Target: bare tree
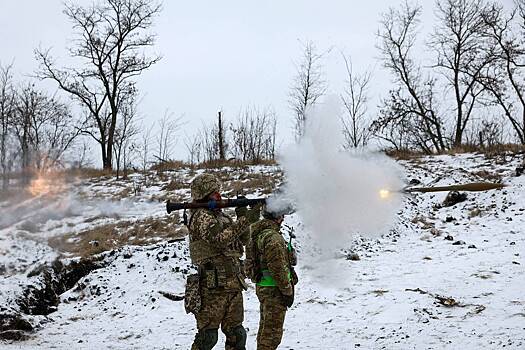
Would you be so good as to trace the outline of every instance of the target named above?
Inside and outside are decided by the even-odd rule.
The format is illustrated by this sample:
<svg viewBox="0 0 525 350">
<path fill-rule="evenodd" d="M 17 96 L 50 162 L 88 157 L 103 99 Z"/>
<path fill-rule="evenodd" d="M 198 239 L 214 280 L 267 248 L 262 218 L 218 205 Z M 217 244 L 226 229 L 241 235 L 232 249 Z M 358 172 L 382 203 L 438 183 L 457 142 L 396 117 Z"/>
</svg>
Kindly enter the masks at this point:
<svg viewBox="0 0 525 350">
<path fill-rule="evenodd" d="M 203 142 L 201 144 L 203 156 L 203 160 L 208 162 L 211 161 L 215 161 L 219 159 L 219 144 L 218 129 L 216 124 L 209 125 L 203 124 L 203 125 L 197 137 Z"/>
<path fill-rule="evenodd" d="M 184 141 L 185 146 L 188 153 L 189 161 L 190 165 L 193 166 L 201 162 L 202 160 L 202 143 L 203 145 L 200 132 L 195 135 L 190 136 L 186 135 Z"/>
<path fill-rule="evenodd" d="M 232 137 L 232 146 L 231 153 L 235 158 L 258 163 L 264 160 L 273 160 L 275 156 L 276 130 L 277 119 L 274 111 L 270 106 L 263 109 L 252 107 L 248 107 L 241 111 L 235 124 L 231 125 Z"/>
<path fill-rule="evenodd" d="M 15 94 L 12 79 L 12 65 L 2 66 L 0 63 L 0 163 L 2 175 L 2 190 L 4 191 L 8 189 L 9 181 L 9 174 L 11 170 L 12 161 L 10 153 L 10 136 L 15 110 Z"/>
<path fill-rule="evenodd" d="M 152 133 L 154 125 L 151 125 L 149 128 L 144 126 L 140 128 L 144 131 L 140 135 L 140 142 L 138 152 L 139 152 L 140 166 L 143 173 L 146 174 L 149 165 L 151 160 L 151 151 Z"/>
<path fill-rule="evenodd" d="M 120 169 L 123 169 L 125 178 L 127 175 L 127 167 L 134 140 L 140 131 L 136 124 L 138 116 L 136 95 L 138 91 L 134 90 L 130 90 L 128 94 L 124 97 L 120 105 L 121 110 L 119 112 L 120 117 L 115 132 L 115 139 L 114 137 L 115 145 L 114 150 L 117 169 L 116 177 L 119 178 L 120 173 Z"/>
<path fill-rule="evenodd" d="M 64 153 L 68 150 L 79 133 L 78 128 L 68 106 L 57 100 L 55 96 L 47 96 L 44 91 L 39 90 L 30 82 L 18 89 L 16 97 L 16 112 L 13 124 L 20 147 L 21 167 L 26 182 L 33 169 L 40 170 L 57 166 Z"/>
<path fill-rule="evenodd" d="M 347 73 L 346 87 L 341 97 L 346 113 L 342 118 L 343 132 L 345 143 L 343 146 L 348 149 L 366 146 L 371 136 L 370 125 L 368 118 L 368 88 L 371 77 L 371 72 L 367 71 L 360 75 L 354 73 L 351 60 L 342 54 L 344 60 Z"/>
<path fill-rule="evenodd" d="M 75 120 L 68 105 L 58 100 L 56 95 L 51 96 L 47 95 L 44 91 L 36 89 L 31 83 L 22 88 L 18 99 L 21 106 L 30 107 L 24 112 L 28 115 L 30 129 L 29 138 L 32 151 L 32 158 L 33 166 L 39 170 L 50 168 L 60 165 L 62 156 L 70 147 L 80 132 Z"/>
<path fill-rule="evenodd" d="M 219 111 L 218 114 L 218 131 L 217 129 L 218 135 L 219 159 L 221 160 L 225 160 L 225 156 L 226 152 L 225 153 L 226 145 L 225 139 L 226 137 L 226 133 L 225 131 L 223 118 L 222 111 Z"/>
<path fill-rule="evenodd" d="M 73 150 L 74 154 L 73 155 L 73 167 L 80 169 L 87 167 L 91 165 L 92 160 L 90 156 L 91 148 L 88 143 L 84 140 L 81 142 L 77 142 Z"/>
<path fill-rule="evenodd" d="M 416 149 L 431 155 L 436 149 L 433 148 L 432 135 L 427 132 L 427 127 L 426 120 L 419 115 L 415 108 L 409 108 L 413 102 L 410 98 L 402 95 L 401 89 L 403 88 L 399 87 L 395 90 L 391 90 L 388 98 L 382 100 L 382 105 L 379 118 L 373 121 L 370 128 L 372 134 L 380 140 L 385 141 L 392 147 L 397 150 Z"/>
<path fill-rule="evenodd" d="M 326 82 L 323 77 L 322 62 L 323 54 L 318 52 L 317 48 L 312 41 L 307 41 L 303 48 L 303 55 L 300 62 L 297 66 L 297 71 L 291 87 L 290 98 L 289 102 L 290 106 L 294 112 L 295 122 L 294 130 L 297 139 L 301 138 L 304 133 L 306 123 L 307 113 L 310 108 L 318 102 L 319 98 L 325 94 L 326 90 Z"/>
<path fill-rule="evenodd" d="M 383 15 L 377 37 L 381 40 L 379 47 L 383 66 L 391 72 L 398 87 L 391 92 L 389 99 L 383 101 L 383 117 L 374 122 L 375 135 L 383 129 L 389 129 L 398 125 L 403 125 L 416 134 L 410 135 L 423 151 L 429 152 L 446 150 L 447 145 L 444 135 L 444 129 L 442 120 L 435 108 L 434 102 L 435 98 L 435 82 L 433 78 L 424 78 L 420 65 L 416 63 L 412 56 L 412 52 L 416 41 L 417 28 L 422 7 L 409 5 L 406 1 L 399 9 L 391 8 Z"/>
<path fill-rule="evenodd" d="M 489 120 L 488 118 L 484 118 L 478 123 L 473 130 L 472 135 L 469 140 L 467 136 L 467 143 L 477 145 L 482 148 L 491 147 L 502 144 L 504 141 L 504 136 L 503 123 L 498 120 Z"/>
<path fill-rule="evenodd" d="M 42 163 L 37 164 L 37 168 L 42 169 L 43 167 L 48 168 L 62 165 L 62 157 L 71 147 L 80 133 L 80 129 L 76 124 L 78 123 L 73 116 L 68 105 L 61 102 L 55 96 L 48 98 L 44 113 L 39 119 L 46 119 L 43 126 L 40 130 L 34 128 L 35 135 L 41 134 L 42 135 L 39 141 L 38 145 L 34 144 L 37 154 L 37 160 Z M 37 126 L 38 117 L 33 124 Z"/>
<path fill-rule="evenodd" d="M 517 138 L 521 144 L 525 144 L 525 45 L 521 39 L 525 34 L 525 0 L 518 0 L 515 8 L 507 15 L 502 5 L 493 4 L 484 15 L 484 19 L 489 28 L 490 47 L 494 48 L 491 52 L 497 60 L 497 64 L 492 65 L 485 70 L 485 74 L 481 82 L 491 94 L 495 103 L 502 109 L 504 114 L 511 124 Z"/>
<path fill-rule="evenodd" d="M 177 141 L 177 137 L 176 135 L 180 128 L 182 124 L 182 117 L 175 118 L 173 113 L 166 111 L 163 116 L 159 121 L 158 124 L 160 131 L 156 139 L 157 146 L 155 158 L 157 159 L 160 164 L 165 163 L 171 160 L 173 149 Z"/>
<path fill-rule="evenodd" d="M 42 92 L 35 89 L 33 84 L 28 84 L 17 91 L 16 104 L 16 113 L 13 121 L 13 125 L 20 149 L 20 166 L 22 174 L 22 184 L 28 184 L 31 173 L 31 162 L 33 158 L 33 150 L 32 143 L 38 145 L 39 141 L 38 131 L 40 127 L 39 125 L 33 125 L 35 119 L 40 115 L 45 103 L 45 97 Z M 37 131 L 36 135 L 31 133 L 36 129 Z"/>
<path fill-rule="evenodd" d="M 82 62 L 81 68 L 57 68 L 48 50 L 36 50 L 36 56 L 42 66 L 38 77 L 56 81 L 61 89 L 69 94 L 87 110 L 87 115 L 97 132 L 85 131 L 98 142 L 101 148 L 103 167 L 112 170 L 114 140 L 122 93 L 128 89 L 132 79 L 160 60 L 160 56 L 147 56 L 144 51 L 155 44 L 155 35 L 148 32 L 156 15 L 160 12 L 161 6 L 156 1 L 144 0 L 103 0 L 88 7 L 84 7 L 73 2 L 67 4 L 64 13 L 72 22 L 77 38 L 74 42 L 74 46 L 69 49 L 70 56 Z"/>
<path fill-rule="evenodd" d="M 462 143 L 463 135 L 479 97 L 485 89 L 480 82 L 483 70 L 495 60 L 494 54 L 487 45 L 486 37 L 489 28 L 483 18 L 489 6 L 485 0 L 445 0 L 436 2 L 438 22 L 430 41 L 430 46 L 437 52 L 437 60 L 435 67 L 441 70 L 442 74 L 453 92 L 456 117 L 453 140 L 453 146 L 459 147 Z"/>
</svg>

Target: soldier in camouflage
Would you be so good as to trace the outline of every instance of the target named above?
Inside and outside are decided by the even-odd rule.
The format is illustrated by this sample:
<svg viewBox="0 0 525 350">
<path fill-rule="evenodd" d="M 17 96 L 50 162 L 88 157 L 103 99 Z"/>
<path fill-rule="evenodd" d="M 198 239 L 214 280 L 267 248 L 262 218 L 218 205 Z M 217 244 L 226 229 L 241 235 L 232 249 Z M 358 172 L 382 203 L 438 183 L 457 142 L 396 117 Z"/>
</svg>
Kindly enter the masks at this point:
<svg viewBox="0 0 525 350">
<path fill-rule="evenodd" d="M 247 245 L 247 273 L 256 284 L 256 293 L 260 303 L 260 320 L 257 338 L 257 350 L 276 350 L 283 336 L 283 328 L 285 316 L 287 309 L 292 306 L 294 299 L 294 286 L 297 282 L 297 276 L 293 268 L 296 263 L 295 254 L 291 245 L 287 244 L 280 232 L 280 226 L 284 218 L 284 213 L 272 213 L 265 210 L 263 214 L 264 219 L 250 226 L 250 240 Z"/>
<path fill-rule="evenodd" d="M 244 252 L 243 235 L 247 237 L 249 225 L 259 219 L 260 211 L 256 208 L 248 210 L 244 208 L 238 208 L 236 223 L 219 209 L 198 209 L 193 211 L 188 224 L 190 245 L 190 254 L 192 261 L 198 268 L 198 282 L 191 285 L 189 277 L 186 292 L 189 300 L 197 293 L 200 298 L 189 311 L 194 312 L 198 330 L 191 350 L 208 350 L 213 348 L 218 340 L 218 327 L 226 336 L 226 350 L 245 350 L 246 338 L 246 332 L 242 324 L 244 316 L 242 292 L 245 288 L 244 275 L 241 270 L 240 259 Z M 210 174 L 201 174 L 194 179 L 191 186 L 192 200 L 206 202 L 212 200 L 221 200 L 220 194 L 221 184 L 215 176 Z"/>
</svg>

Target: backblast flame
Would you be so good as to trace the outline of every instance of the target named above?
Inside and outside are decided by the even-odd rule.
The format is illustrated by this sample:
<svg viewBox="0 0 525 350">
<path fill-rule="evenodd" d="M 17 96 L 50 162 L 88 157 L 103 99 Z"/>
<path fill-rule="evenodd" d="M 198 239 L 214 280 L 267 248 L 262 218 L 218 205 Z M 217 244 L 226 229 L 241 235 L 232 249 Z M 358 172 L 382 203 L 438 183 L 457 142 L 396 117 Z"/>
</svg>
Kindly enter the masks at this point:
<svg viewBox="0 0 525 350">
<path fill-rule="evenodd" d="M 391 193 L 390 191 L 385 189 L 381 189 L 379 192 L 379 195 L 381 199 L 388 199 L 390 197 Z"/>
<path fill-rule="evenodd" d="M 60 176 L 56 176 L 56 174 L 48 173 L 39 173 L 37 177 L 31 181 L 27 189 L 29 193 L 33 196 L 38 196 L 53 195 L 57 194 L 63 190 L 64 184 L 63 178 Z"/>
</svg>

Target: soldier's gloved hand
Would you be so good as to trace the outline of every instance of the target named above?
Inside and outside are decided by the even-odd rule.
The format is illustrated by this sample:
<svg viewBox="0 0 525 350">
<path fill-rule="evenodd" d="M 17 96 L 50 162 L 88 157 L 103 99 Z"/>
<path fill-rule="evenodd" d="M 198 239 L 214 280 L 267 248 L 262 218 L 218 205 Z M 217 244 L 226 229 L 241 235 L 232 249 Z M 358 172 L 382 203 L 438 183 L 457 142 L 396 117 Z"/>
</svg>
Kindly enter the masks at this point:
<svg viewBox="0 0 525 350">
<path fill-rule="evenodd" d="M 242 217 L 246 217 L 248 210 L 249 209 L 245 206 L 243 207 L 236 207 L 235 210 L 236 215 L 237 219 L 240 219 Z"/>
<path fill-rule="evenodd" d="M 292 278 L 292 283 L 294 286 L 297 285 L 298 281 L 299 281 L 298 276 L 295 270 L 295 269 L 292 268 L 291 270 Z"/>
<path fill-rule="evenodd" d="M 244 207 L 236 207 L 235 210 L 236 215 L 237 219 L 240 219 L 242 217 L 246 217 L 247 212 L 248 210 L 247 206 L 242 206 Z M 246 199 L 246 197 L 244 196 L 239 195 L 238 194 L 237 199 Z"/>
<path fill-rule="evenodd" d="M 254 206 L 249 209 L 247 209 L 247 211 L 245 215 L 249 222 L 252 223 L 258 222 L 260 218 L 262 205 L 259 204 Z"/>
<path fill-rule="evenodd" d="M 293 305 L 294 301 L 294 296 L 293 292 L 291 295 L 286 295 L 281 293 L 282 300 L 284 305 L 289 308 Z"/>
</svg>

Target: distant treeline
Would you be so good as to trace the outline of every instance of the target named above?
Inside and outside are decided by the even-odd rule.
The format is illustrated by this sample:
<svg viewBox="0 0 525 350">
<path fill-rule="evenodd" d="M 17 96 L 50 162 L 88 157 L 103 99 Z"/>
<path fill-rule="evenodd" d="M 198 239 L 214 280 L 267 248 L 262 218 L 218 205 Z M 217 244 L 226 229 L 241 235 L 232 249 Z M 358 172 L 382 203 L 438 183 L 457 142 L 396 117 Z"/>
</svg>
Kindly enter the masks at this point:
<svg viewBox="0 0 525 350">
<path fill-rule="evenodd" d="M 73 25 L 72 32 L 75 38 L 68 49 L 70 66 L 60 66 L 49 50 L 35 49 L 35 56 L 40 68 L 32 74 L 35 78 L 15 82 L 12 65 L 0 64 L 0 166 L 3 190 L 9 186 L 9 179 L 22 174 L 22 180 L 26 182 L 35 171 L 67 164 L 77 167 L 86 166 L 93 157 L 87 137 L 98 147 L 103 169 L 126 173 L 129 168 L 148 170 L 152 165 L 172 162 L 175 144 L 185 146 L 190 164 L 231 159 L 252 163 L 272 161 L 276 156 L 278 117 L 271 106 L 253 106 L 242 109 L 235 117 L 220 114 L 215 121 L 204 125 L 194 134 L 180 137 L 184 120 L 167 112 L 154 126 L 145 127 L 137 107 L 140 101 L 136 78 L 160 60 L 160 56 L 149 54 L 157 39 L 151 31 L 155 19 L 162 9 L 159 2 L 147 0 L 99 0 L 89 6 L 66 3 L 64 12 Z M 342 53 L 341 66 L 346 70 L 346 84 L 339 97 L 342 109 L 341 124 L 346 149 L 364 147 L 374 142 L 386 149 L 415 151 L 429 154 L 464 147 L 491 147 L 495 145 L 513 143 L 525 146 L 525 0 L 516 0 L 511 8 L 505 8 L 501 2 L 484 0 L 446 0 L 435 2 L 433 29 L 425 38 L 420 33 L 422 7 L 407 2 L 383 12 L 377 33 L 380 61 L 394 80 L 389 93 L 383 97 L 377 109 L 370 107 L 369 87 L 374 81 L 371 71 L 356 73 L 350 57 Z M 295 137 L 298 141 L 303 135 L 311 107 L 321 102 L 329 86 L 324 73 L 324 59 L 335 50 L 320 51 L 314 42 L 306 41 L 303 45 L 288 96 Z M 61 97 L 38 87 L 40 79 L 55 82 Z"/>
</svg>

